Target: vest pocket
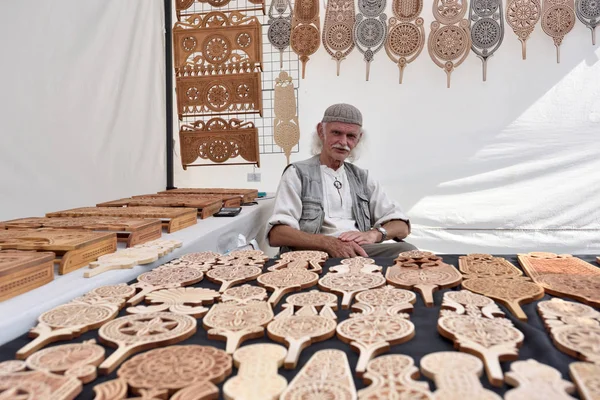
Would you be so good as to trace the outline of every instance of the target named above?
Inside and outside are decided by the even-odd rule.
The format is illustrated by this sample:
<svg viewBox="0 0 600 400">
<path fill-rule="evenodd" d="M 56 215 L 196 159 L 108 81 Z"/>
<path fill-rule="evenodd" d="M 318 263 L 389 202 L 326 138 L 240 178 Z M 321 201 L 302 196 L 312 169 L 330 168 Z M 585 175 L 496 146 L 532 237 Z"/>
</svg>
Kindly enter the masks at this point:
<svg viewBox="0 0 600 400">
<path fill-rule="evenodd" d="M 299 222 L 300 230 L 309 233 L 319 233 L 323 222 L 324 212 L 320 203 L 315 201 L 309 200 L 303 200 L 302 205 L 302 211 L 301 216 Z"/>
</svg>

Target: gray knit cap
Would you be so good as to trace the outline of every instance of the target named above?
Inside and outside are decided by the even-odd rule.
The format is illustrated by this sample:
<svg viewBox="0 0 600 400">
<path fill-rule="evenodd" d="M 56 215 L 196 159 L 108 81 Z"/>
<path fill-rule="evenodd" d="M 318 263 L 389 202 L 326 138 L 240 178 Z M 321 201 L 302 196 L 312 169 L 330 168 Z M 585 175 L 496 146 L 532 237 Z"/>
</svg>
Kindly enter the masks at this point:
<svg viewBox="0 0 600 400">
<path fill-rule="evenodd" d="M 349 104 L 340 103 L 332 105 L 325 110 L 323 118 L 321 122 L 340 122 L 358 125 L 362 127 L 362 115 L 360 111 L 355 107 Z"/>
</svg>

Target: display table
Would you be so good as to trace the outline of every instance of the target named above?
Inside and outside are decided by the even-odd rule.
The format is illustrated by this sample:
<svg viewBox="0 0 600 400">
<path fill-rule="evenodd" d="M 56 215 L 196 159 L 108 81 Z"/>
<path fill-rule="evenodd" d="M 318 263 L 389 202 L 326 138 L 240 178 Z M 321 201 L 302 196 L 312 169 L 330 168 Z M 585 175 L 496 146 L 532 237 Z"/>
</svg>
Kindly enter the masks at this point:
<svg viewBox="0 0 600 400">
<path fill-rule="evenodd" d="M 568 364 L 577 360 L 557 350 L 553 343 L 536 309 L 536 305 L 539 301 L 548 300 L 552 297 L 546 294 L 543 299 L 521 306 L 529 319 L 525 322 L 518 320 L 504 308 L 500 306 L 507 316 L 524 335 L 525 339 L 519 353 L 519 359 L 524 360 L 532 358 L 559 370 L 564 379 L 570 380 L 568 373 Z M 416 334 L 413 339 L 403 344 L 392 346 L 388 354 L 405 354 L 414 358 L 417 368 L 423 355 L 441 351 L 454 351 L 452 342 L 440 336 L 437 330 L 437 323 L 444 290 L 434 293 L 435 307 L 426 308 L 420 295 L 417 296 L 417 302 L 410 317 L 416 328 Z M 349 345 L 334 337 L 325 341 L 314 344 L 302 351 L 297 368 L 292 370 L 279 369 L 279 374 L 283 376 L 290 382 L 295 375 L 306 363 L 316 351 L 328 348 L 343 350 L 348 356 L 351 368 L 354 372 L 358 358 L 358 353 L 352 351 Z M 21 329 L 20 337 L 0 347 L 0 361 L 13 359 L 16 351 L 31 340 L 25 335 L 26 329 Z M 210 345 L 221 349 L 225 349 L 225 341 L 207 340 L 207 333 L 202 327 L 201 319 L 198 319 L 198 332 L 178 345 L 191 344 Z M 116 372 L 106 376 L 101 376 L 95 381 L 84 386 L 80 399 L 94 399 L 92 387 L 97 384 L 116 377 Z M 510 387 L 505 384 L 500 388 L 490 387 L 485 374 L 481 377 L 481 382 L 487 388 L 503 395 Z M 98 339 L 98 334 L 96 330 L 86 333 L 71 342 L 80 342 L 91 339 Z M 444 262 L 458 266 L 458 255 L 443 255 Z M 385 267 L 393 264 L 392 258 L 375 258 L 376 264 Z M 205 280 L 193 286 L 218 289 L 219 285 Z M 348 318 L 351 311 L 338 309 L 336 313 L 340 322 Z M 331 266 L 339 264 L 340 259 L 331 259 L 326 262 L 323 274 L 325 274 Z M 265 334 L 265 338 L 246 341 L 244 345 L 262 342 L 271 342 Z M 517 266 L 519 265 L 515 255 L 501 255 Z M 355 383 L 358 390 L 365 387 L 364 383 L 355 376 Z M 510 368 L 510 362 L 501 362 L 502 370 L 506 373 Z M 593 256 L 579 257 L 591 263 L 595 263 Z M 277 313 L 281 311 L 281 306 L 285 301 L 285 296 L 274 311 Z M 107 357 L 115 350 L 107 347 Z M 66 296 L 61 296 L 60 302 L 68 300 Z M 317 286 L 303 290 L 305 291 L 316 290 Z M 251 281 L 250 284 L 257 285 L 256 281 Z M 238 374 L 235 368 L 232 375 Z M 266 265 L 273 264 L 272 259 Z M 434 385 L 429 380 L 432 390 Z M 37 315 L 38 311 L 30 313 Z M 459 288 L 447 290 L 461 290 Z M 421 376 L 420 380 L 427 380 Z M 120 315 L 125 315 L 123 310 Z"/>
<path fill-rule="evenodd" d="M 34 326 L 40 314 L 56 306 L 67 302 L 99 286 L 128 282 L 141 274 L 185 253 L 204 251 L 226 252 L 256 240 L 261 248 L 265 248 L 266 244 L 264 238 L 267 219 L 272 215 L 274 203 L 273 198 L 258 200 L 258 205 L 244 206 L 240 214 L 234 217 L 213 217 L 202 220 L 198 219 L 198 223 L 188 228 L 169 234 L 163 232 L 162 239 L 176 239 L 183 242 L 183 246 L 153 263 L 128 269 L 111 271 L 89 278 L 83 278 L 86 267 L 61 276 L 55 270 L 55 279 L 46 285 L 0 303 L 0 345 L 15 338 Z M 125 247 L 120 243 L 120 247 Z"/>
</svg>

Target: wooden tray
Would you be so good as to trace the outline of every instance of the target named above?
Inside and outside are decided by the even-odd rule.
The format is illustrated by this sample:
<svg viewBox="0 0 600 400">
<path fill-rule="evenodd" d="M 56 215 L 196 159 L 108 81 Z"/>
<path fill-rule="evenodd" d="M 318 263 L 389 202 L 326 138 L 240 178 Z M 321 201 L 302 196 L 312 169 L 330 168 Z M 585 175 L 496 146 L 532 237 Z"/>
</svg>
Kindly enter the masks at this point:
<svg viewBox="0 0 600 400">
<path fill-rule="evenodd" d="M 160 218 L 163 222 L 163 226 L 167 228 L 167 232 L 170 233 L 189 227 L 197 223 L 197 210 L 192 208 L 149 207 L 124 207 L 120 208 L 98 207 L 84 207 L 55 212 L 46 214 L 46 217 L 77 217 L 100 216 L 125 217 L 136 218 L 153 219 Z"/>
<path fill-rule="evenodd" d="M 95 260 L 102 255 L 115 252 L 117 245 L 117 238 L 115 233 L 107 233 L 83 231 L 78 231 L 70 229 L 41 229 L 24 231 L 14 230 L 0 231 L 0 249 L 50 251 L 62 256 L 59 262 L 59 274 L 65 274 L 80 268 Z"/>
<path fill-rule="evenodd" d="M 8 250 L 4 251 L 0 251 L 0 302 L 41 286 L 54 280 L 54 271 L 53 262 L 56 254 L 49 252 L 35 252 L 25 251 Z"/>
<path fill-rule="evenodd" d="M 32 218 L 22 218 L 4 222 L 0 222 L 0 229 L 36 229 L 41 228 L 58 229 L 79 229 L 97 231 L 106 231 L 117 232 L 117 240 L 124 242 L 130 247 L 160 238 L 162 233 L 162 228 L 161 221 L 157 219 L 139 219 L 120 217 L 81 217 L 77 218 L 65 217 L 48 218 L 42 217 L 34 217 Z"/>
<path fill-rule="evenodd" d="M 223 200 L 218 197 L 190 198 L 183 198 L 179 196 L 163 196 L 159 197 L 143 197 L 125 198 L 108 202 L 98 203 L 96 207 L 139 207 L 143 206 L 162 207 L 172 207 L 176 208 L 181 207 L 196 208 L 198 212 L 198 216 L 202 219 L 208 218 L 220 210 L 223 204 Z"/>
<path fill-rule="evenodd" d="M 254 201 L 258 196 L 258 190 L 254 189 L 235 189 L 213 188 L 180 188 L 159 192 L 159 194 L 167 194 L 171 195 L 180 194 L 199 194 L 208 195 L 206 194 L 215 195 L 236 195 L 242 197 L 242 203 L 246 203 Z"/>
</svg>

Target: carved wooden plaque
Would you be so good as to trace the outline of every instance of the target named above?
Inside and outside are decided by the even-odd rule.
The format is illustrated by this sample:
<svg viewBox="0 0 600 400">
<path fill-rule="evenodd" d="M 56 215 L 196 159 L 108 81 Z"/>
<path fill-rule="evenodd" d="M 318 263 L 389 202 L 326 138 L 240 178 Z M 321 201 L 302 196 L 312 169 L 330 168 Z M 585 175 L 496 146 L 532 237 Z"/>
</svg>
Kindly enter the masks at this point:
<svg viewBox="0 0 600 400">
<path fill-rule="evenodd" d="M 411 267 L 424 268 L 431 267 L 444 266 L 449 265 L 444 263 L 442 258 L 430 252 L 414 250 L 412 251 L 404 252 L 399 254 L 394 260 L 395 266 L 402 267 Z"/>
<path fill-rule="evenodd" d="M 470 399 L 493 400 L 501 400 L 501 397 L 489 390 L 484 389 L 479 379 L 483 370 L 482 362 L 478 358 L 468 354 L 453 352 L 439 352 L 426 355 L 421 360 L 421 369 L 424 375 L 434 381 L 437 389 L 434 393 L 435 399 Z"/>
<path fill-rule="evenodd" d="M 517 388 L 506 392 L 504 400 L 532 399 L 537 398 L 564 400 L 575 399 L 567 394 L 575 392 L 575 388 L 572 383 L 562 379 L 561 373 L 548 365 L 542 364 L 533 359 L 529 359 L 525 361 L 516 361 L 511 364 L 511 370 L 505 374 L 506 383 Z"/>
<path fill-rule="evenodd" d="M 26 371 L 27 367 L 24 361 L 20 360 L 9 360 L 1 362 L 0 363 L 0 375 L 4 375 L 16 372 Z"/>
<path fill-rule="evenodd" d="M 275 143 L 283 149 L 288 165 L 290 162 L 290 156 L 293 149 L 299 142 L 300 134 L 296 103 L 296 96 L 292 79 L 286 71 L 281 71 L 279 75 L 275 80 L 274 99 L 274 111 L 275 115 L 274 122 L 274 137 Z"/>
<path fill-rule="evenodd" d="M 0 302 L 5 300 L 34 289 L 54 280 L 54 262 L 55 254 L 50 252 L 41 252 L 6 250 L 0 252 Z"/>
<path fill-rule="evenodd" d="M 282 254 L 279 260 L 272 266 L 267 269 L 270 271 L 274 271 L 284 267 L 289 269 L 298 268 L 306 269 L 311 272 L 320 273 L 322 272 L 322 265 L 328 258 L 328 254 L 320 251 L 291 251 Z"/>
<path fill-rule="evenodd" d="M 286 303 L 282 306 L 285 310 L 289 310 L 288 315 L 293 315 L 294 313 L 297 315 L 318 315 L 335 320 L 337 317 L 334 310 L 337 310 L 337 296 L 331 293 L 327 293 L 316 290 L 311 290 L 313 291 L 290 295 L 286 299 Z M 283 311 L 279 315 L 283 315 L 287 312 Z"/>
<path fill-rule="evenodd" d="M 508 24 L 513 30 L 522 45 L 522 59 L 526 60 L 526 42 L 533 31 L 541 16 L 541 4 L 539 0 L 508 0 L 506 8 L 506 20 Z"/>
<path fill-rule="evenodd" d="M 433 13 L 435 20 L 431 24 L 431 31 L 428 41 L 428 51 L 434 63 L 444 70 L 447 75 L 447 87 L 450 87 L 451 72 L 463 63 L 469 54 L 472 44 L 469 20 L 464 19 L 468 6 L 467 0 L 437 0 L 433 2 Z"/>
<path fill-rule="evenodd" d="M 402 84 L 404 70 L 408 64 L 414 61 L 420 54 L 423 49 L 425 41 L 424 19 L 420 16 L 423 8 L 423 0 L 393 0 L 392 7 L 393 16 L 389 21 L 387 36 L 385 43 L 385 49 L 388 56 L 399 67 L 399 83 Z"/>
<path fill-rule="evenodd" d="M 385 285 L 386 280 L 380 272 L 382 267 L 374 265 L 374 260 L 369 258 L 355 257 L 356 258 L 341 260 L 342 264 L 330 268 L 329 273 L 319 280 L 319 287 L 322 289 L 342 294 L 342 309 L 350 308 L 350 304 L 354 296 L 359 292 L 379 287 Z"/>
<path fill-rule="evenodd" d="M 316 273 L 301 269 L 285 269 L 271 272 L 260 275 L 257 280 L 260 285 L 274 291 L 269 298 L 269 304 L 273 307 L 277 304 L 283 295 L 287 293 L 301 290 L 315 285 L 318 280 L 318 276 Z"/>
<path fill-rule="evenodd" d="M 127 208 L 84 207 L 45 214 L 48 217 L 77 217 L 104 216 L 154 219 L 169 220 L 166 223 L 168 233 L 172 233 L 196 224 L 197 220 L 197 209 L 172 208 L 166 207 L 137 207 Z"/>
<path fill-rule="evenodd" d="M 89 264 L 89 270 L 83 273 L 85 278 L 89 278 L 109 271 L 121 269 L 130 269 L 139 264 L 148 264 L 158 260 L 160 255 L 157 251 L 147 248 L 138 248 L 134 247 L 117 251 L 117 252 L 105 255 L 98 258 L 98 260 Z"/>
<path fill-rule="evenodd" d="M 583 400 L 596 400 L 600 399 L 600 364 L 595 364 L 583 362 L 574 362 L 569 365 L 570 376 L 577 387 L 580 395 Z"/>
<path fill-rule="evenodd" d="M 168 395 L 173 394 L 175 391 L 199 382 L 221 383 L 232 371 L 232 358 L 222 350 L 210 346 L 188 345 L 181 346 L 170 346 L 153 350 L 137 355 L 124 363 L 117 372 L 118 377 L 126 381 L 135 393 L 139 393 L 141 389 L 161 391 Z"/>
<path fill-rule="evenodd" d="M 221 255 L 220 253 L 205 251 L 207 252 L 189 253 L 183 255 L 178 259 L 193 262 L 199 264 L 216 264 L 217 260 Z"/>
<path fill-rule="evenodd" d="M 216 197 L 196 198 L 183 198 L 179 196 L 159 196 L 157 197 L 138 197 L 121 199 L 97 204 L 97 207 L 121 207 L 125 206 L 130 207 L 148 206 L 159 207 L 171 207 L 196 208 L 198 212 L 198 216 L 202 219 L 208 218 L 220 210 L 223 204 L 222 199 Z"/>
<path fill-rule="evenodd" d="M 441 266 L 422 268 L 393 266 L 388 268 L 386 272 L 386 276 L 387 282 L 395 286 L 405 289 L 413 289 L 418 291 L 423 297 L 424 302 L 427 307 L 431 307 L 434 305 L 433 296 L 433 292 L 442 288 L 449 288 L 457 286 L 461 283 L 462 277 L 458 271 L 452 266 L 445 264 Z"/>
<path fill-rule="evenodd" d="M 336 72 L 338 77 L 339 75 L 341 62 L 351 53 L 355 46 L 353 35 L 353 31 L 355 23 L 355 9 L 353 0 L 328 0 L 326 8 L 322 37 L 323 47 L 336 62 L 337 66 Z"/>
<path fill-rule="evenodd" d="M 454 341 L 457 348 L 468 353 L 476 355 L 484 361 L 489 382 L 494 386 L 503 386 L 503 373 L 499 363 L 500 357 L 504 361 L 518 359 L 518 350 L 524 339 L 522 332 L 515 328 L 510 320 L 503 318 L 490 319 L 465 315 L 460 315 L 442 310 L 438 323 L 438 332 L 443 336 Z"/>
<path fill-rule="evenodd" d="M 205 304 L 212 304 L 215 300 L 219 298 L 220 294 L 213 290 L 205 288 L 186 287 L 159 290 L 146 295 L 146 302 L 153 304 L 146 306 L 129 307 L 126 311 L 131 314 L 140 314 L 167 311 L 177 314 L 189 315 L 195 318 L 199 318 L 203 316 L 208 312 L 209 308 L 202 306 Z"/>
<path fill-rule="evenodd" d="M 536 283 L 542 286 L 547 293 L 557 296 L 562 296 L 569 297 L 596 307 L 600 307 L 600 269 L 578 258 L 568 255 L 558 255 L 551 253 L 531 253 L 527 254 L 518 254 L 518 260 L 529 277 Z"/>
<path fill-rule="evenodd" d="M 134 295 L 136 291 L 134 288 L 124 283 L 120 284 L 102 286 L 92 290 L 83 296 L 75 299 L 71 302 L 81 302 L 93 304 L 98 303 L 103 303 L 103 302 L 115 304 L 120 308 L 124 305 L 125 301 Z"/>
<path fill-rule="evenodd" d="M 226 302 L 232 301 L 239 303 L 247 303 L 266 300 L 267 296 L 267 292 L 264 288 L 251 285 L 247 284 L 241 286 L 228 289 L 221 294 L 221 301 Z"/>
<path fill-rule="evenodd" d="M 476 317 L 481 316 L 492 319 L 498 317 L 503 317 L 504 313 L 499 308 L 493 300 L 488 297 L 471 292 L 467 290 L 462 290 L 460 291 L 449 291 L 445 293 L 443 298 L 442 309 L 449 309 L 460 315 L 468 315 Z"/>
<path fill-rule="evenodd" d="M 223 292 L 232 286 L 238 284 L 256 279 L 262 272 L 261 267 L 251 266 L 215 266 L 205 274 L 210 281 L 221 283 L 220 292 Z"/>
<path fill-rule="evenodd" d="M 394 316 L 400 313 L 409 313 L 413 311 L 413 305 L 416 301 L 416 295 L 412 292 L 402 289 L 398 289 L 388 285 L 380 288 L 367 290 L 359 293 L 356 297 L 356 302 L 352 307 L 353 310 L 360 311 L 363 315 L 378 313 Z"/>
<path fill-rule="evenodd" d="M 287 388 L 282 394 L 280 400 L 286 400 L 305 399 L 310 397 L 324 399 L 356 400 L 356 391 L 352 375 L 346 354 L 343 351 L 331 349 L 317 351 L 296 375 Z"/>
<path fill-rule="evenodd" d="M 118 318 L 104 325 L 99 331 L 100 342 L 111 347 L 119 347 L 99 367 L 100 374 L 109 374 L 128 357 L 137 352 L 160 346 L 178 343 L 192 336 L 196 331 L 196 321 L 193 317 L 165 312 L 133 315 Z"/>
<path fill-rule="evenodd" d="M 180 287 L 188 286 L 201 281 L 203 278 L 203 273 L 193 268 L 185 267 L 172 267 L 174 268 L 158 269 L 141 274 L 138 278 L 138 282 L 130 286 L 142 290 L 128 300 L 126 304 L 135 305 L 142 301 L 146 295 L 156 290 Z"/>
<path fill-rule="evenodd" d="M 175 393 L 171 398 L 171 400 L 204 400 L 217 399 L 219 395 L 219 388 L 210 382 L 202 381 L 197 383 L 193 384 L 182 389 Z"/>
<path fill-rule="evenodd" d="M 358 0 L 359 13 L 355 17 L 356 22 L 353 31 L 353 37 L 357 48 L 363 56 L 366 66 L 366 80 L 369 81 L 370 69 L 370 65 L 373 60 L 376 53 L 382 49 L 385 43 L 387 33 L 385 8 L 386 6 L 386 0 Z"/>
<path fill-rule="evenodd" d="M 240 303 L 234 302 L 220 303 L 213 305 L 208 313 L 203 319 L 203 326 L 208 332 L 208 339 L 226 340 L 226 350 L 228 354 L 233 354 L 243 341 L 254 338 L 259 338 L 264 336 L 264 328 L 273 318 L 273 312 L 270 305 L 265 302 L 259 301 L 257 302 Z"/>
<path fill-rule="evenodd" d="M 487 81 L 487 60 L 498 50 L 502 43 L 504 36 L 504 26 L 503 7 L 502 0 L 472 0 L 469 9 L 469 19 L 471 22 L 470 31 L 472 44 L 470 49 L 482 60 L 483 66 L 483 81 Z"/>
<path fill-rule="evenodd" d="M 76 398 L 82 390 L 82 383 L 77 379 L 72 377 L 62 376 L 43 371 L 30 371 L 28 372 L 17 372 L 5 375 L 0 375 L 0 394 L 3 399 L 36 399 L 71 400 Z"/>
<path fill-rule="evenodd" d="M 592 43 L 595 47 L 596 43 L 595 29 L 600 23 L 600 3 L 596 1 L 592 0 L 575 0 L 575 11 L 578 18 L 584 25 L 590 29 L 592 37 Z"/>
<path fill-rule="evenodd" d="M 468 277 L 486 277 L 507 278 L 518 277 L 523 275 L 522 271 L 517 268 L 505 259 L 501 257 L 494 257 L 488 254 L 469 254 L 468 256 L 459 256 L 459 270 Z"/>
<path fill-rule="evenodd" d="M 526 278 L 515 278 L 511 279 L 497 278 L 475 278 L 462 281 L 462 287 L 473 292 L 487 296 L 498 301 L 509 309 L 511 313 L 521 320 L 526 321 L 528 317 L 521 308 L 520 303 L 528 303 L 540 299 L 544 296 L 544 291 L 542 287 L 530 281 Z"/>
<path fill-rule="evenodd" d="M 271 2 L 268 13 L 269 20 L 268 21 L 269 26 L 267 34 L 270 44 L 280 52 L 280 69 L 283 68 L 283 51 L 290 45 L 291 25 L 293 10 L 290 0 L 275 0 Z"/>
<path fill-rule="evenodd" d="M 309 56 L 315 53 L 318 49 L 320 45 L 320 19 L 319 10 L 320 8 L 318 0 L 302 0 L 294 2 L 294 7 L 292 21 L 292 28 L 290 38 L 292 50 L 298 55 L 302 65 L 302 79 L 305 78 L 306 63 L 308 62 Z"/>
<path fill-rule="evenodd" d="M 189 166 L 207 165 L 205 164 L 193 164 L 199 159 L 208 160 L 214 163 L 222 163 L 239 156 L 251 164 L 255 164 L 260 168 L 260 161 L 258 139 L 258 131 L 252 122 L 246 122 L 236 119 L 228 121 L 221 118 L 213 118 L 208 121 L 198 120 L 192 125 L 182 125 L 180 132 L 180 141 L 182 156 L 182 163 L 184 170 Z M 220 81 L 217 85 L 227 84 Z M 230 96 L 224 92 L 224 96 Z M 224 86 L 224 90 L 229 90 Z"/>
<path fill-rule="evenodd" d="M 242 202 L 246 203 L 254 201 L 258 196 L 258 190 L 254 189 L 233 189 L 211 188 L 179 188 L 165 191 L 159 192 L 159 194 L 219 194 L 234 195 L 238 195 L 242 197 Z"/>
<path fill-rule="evenodd" d="M 229 253 L 225 256 L 221 256 L 220 258 L 223 259 L 226 257 L 232 257 L 238 259 L 249 259 L 254 260 L 260 263 L 260 264 L 264 264 L 269 258 L 262 250 L 237 250 Z"/>
<path fill-rule="evenodd" d="M 557 63 L 560 63 L 560 46 L 566 34 L 567 34 L 573 29 L 576 20 L 575 15 L 575 5 L 574 0 L 543 0 L 542 5 L 541 25 L 544 32 L 553 39 L 557 52 Z"/>
</svg>

